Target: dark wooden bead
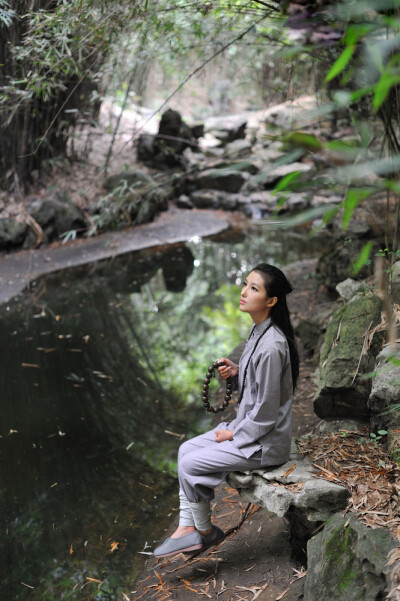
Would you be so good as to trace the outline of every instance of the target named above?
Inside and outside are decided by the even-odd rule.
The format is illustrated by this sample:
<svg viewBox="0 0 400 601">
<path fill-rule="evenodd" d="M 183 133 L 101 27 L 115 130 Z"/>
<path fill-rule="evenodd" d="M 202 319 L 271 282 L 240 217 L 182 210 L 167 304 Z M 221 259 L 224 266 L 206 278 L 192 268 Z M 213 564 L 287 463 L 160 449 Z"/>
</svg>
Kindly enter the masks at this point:
<svg viewBox="0 0 400 601">
<path fill-rule="evenodd" d="M 206 377 L 203 382 L 203 383 L 208 385 L 210 382 L 210 378 Z"/>
<path fill-rule="evenodd" d="M 205 384 L 203 386 L 203 391 L 206 391 L 204 392 L 208 391 L 208 386 L 209 385 Z"/>
</svg>

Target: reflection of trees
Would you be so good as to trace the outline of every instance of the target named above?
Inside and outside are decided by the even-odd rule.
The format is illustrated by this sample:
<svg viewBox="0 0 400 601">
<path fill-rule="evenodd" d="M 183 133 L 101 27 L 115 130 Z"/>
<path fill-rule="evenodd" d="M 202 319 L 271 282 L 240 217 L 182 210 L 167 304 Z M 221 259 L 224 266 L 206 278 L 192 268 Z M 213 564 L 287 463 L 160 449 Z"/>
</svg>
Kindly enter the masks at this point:
<svg viewBox="0 0 400 601">
<path fill-rule="evenodd" d="M 131 552 L 142 548 L 154 533 L 150 520 L 157 513 L 160 535 L 168 496 L 175 491 L 175 484 L 167 472 L 160 473 L 174 463 L 179 439 L 165 434 L 163 430 L 183 431 L 182 417 L 171 395 L 169 404 L 162 402 L 166 398 L 143 359 L 143 351 L 126 336 L 127 317 L 124 305 L 109 287 L 104 286 L 91 293 L 71 285 L 66 288 L 43 290 L 40 299 L 42 311 L 30 304 L 21 311 L 9 312 L 0 322 L 0 335 L 7 351 L 0 364 L 2 391 L 0 421 L 3 425 L 0 456 L 1 508 L 8 536 L 0 543 L 1 571 L 1 599 L 19 599 L 20 580 L 36 585 L 31 599 L 48 598 L 60 598 L 61 590 L 72 590 L 77 581 L 72 578 L 85 579 L 83 569 L 103 570 L 111 577 L 117 561 L 119 575 L 114 584 L 122 587 L 122 573 L 131 574 Z M 106 534 L 130 543 L 129 559 L 122 556 L 108 565 L 109 544 Z M 72 543 L 74 555 L 63 561 Z M 21 362 L 39 367 L 22 367 Z M 17 431 L 6 437 L 10 429 Z M 113 521 L 118 514 L 118 525 Z"/>
</svg>

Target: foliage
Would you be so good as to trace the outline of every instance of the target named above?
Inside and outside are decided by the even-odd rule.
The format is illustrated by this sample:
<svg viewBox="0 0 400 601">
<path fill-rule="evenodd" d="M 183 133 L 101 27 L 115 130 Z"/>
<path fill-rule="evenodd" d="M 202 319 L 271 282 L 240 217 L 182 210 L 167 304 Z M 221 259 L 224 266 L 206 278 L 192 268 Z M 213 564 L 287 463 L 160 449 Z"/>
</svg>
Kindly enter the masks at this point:
<svg viewBox="0 0 400 601">
<path fill-rule="evenodd" d="M 90 122 L 98 109 L 98 86 L 101 76 L 101 66 L 115 38 L 126 23 L 133 19 L 137 11 L 136 3 L 126 2 L 107 2 L 103 0 L 76 0 L 72 2 L 39 0 L 29 3 L 17 0 L 11 10 L 9 2 L 1 2 L 0 23 L 3 32 L 0 41 L 0 117 L 1 185 L 20 190 L 29 179 L 32 170 L 41 168 L 42 161 L 66 152 L 67 144 L 75 126 L 83 120 Z"/>
</svg>

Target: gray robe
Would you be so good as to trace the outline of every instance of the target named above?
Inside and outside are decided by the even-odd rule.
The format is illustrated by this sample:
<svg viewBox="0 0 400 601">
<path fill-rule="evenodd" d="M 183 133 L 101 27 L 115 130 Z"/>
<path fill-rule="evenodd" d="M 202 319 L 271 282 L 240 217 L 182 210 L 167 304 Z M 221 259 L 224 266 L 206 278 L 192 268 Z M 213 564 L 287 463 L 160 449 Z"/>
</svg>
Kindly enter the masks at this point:
<svg viewBox="0 0 400 601">
<path fill-rule="evenodd" d="M 292 384 L 290 357 L 286 338 L 278 328 L 271 326 L 261 339 L 249 363 L 243 396 L 236 418 L 231 423 L 223 422 L 214 429 L 185 442 L 180 446 L 178 458 L 178 475 L 181 489 L 189 502 L 196 503 L 211 500 L 214 495 L 214 489 L 226 476 L 230 471 L 241 471 L 282 464 L 288 460 L 290 450 L 291 430 Z M 269 323 L 268 319 L 253 328 L 239 363 L 239 386 L 243 385 L 244 370 L 252 350 L 257 340 Z M 233 431 L 233 441 L 215 442 L 215 429 L 229 429 Z"/>
<path fill-rule="evenodd" d="M 248 458 L 258 450 L 262 450 L 261 463 L 266 466 L 282 464 L 289 458 L 292 429 L 292 404 L 293 390 L 289 350 L 286 338 L 278 328 L 272 325 L 261 339 L 249 363 L 243 396 L 242 400 L 238 408 L 236 419 L 229 424 L 225 424 L 227 429 L 233 430 L 233 444 Z M 254 327 L 247 342 L 239 363 L 239 390 L 243 384 L 244 370 L 255 343 L 270 322 L 270 318 Z"/>
</svg>

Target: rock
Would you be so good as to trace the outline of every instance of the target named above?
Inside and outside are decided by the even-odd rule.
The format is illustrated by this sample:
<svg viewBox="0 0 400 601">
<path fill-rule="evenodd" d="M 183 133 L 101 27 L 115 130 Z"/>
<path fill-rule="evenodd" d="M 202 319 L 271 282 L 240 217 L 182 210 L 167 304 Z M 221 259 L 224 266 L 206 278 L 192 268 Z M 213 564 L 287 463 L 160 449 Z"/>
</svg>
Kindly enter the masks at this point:
<svg viewBox="0 0 400 601">
<path fill-rule="evenodd" d="M 146 133 L 144 133 L 139 135 L 137 146 L 137 157 L 138 161 L 145 162 L 150 162 L 154 157 L 155 152 L 154 151 L 154 145 L 155 135 Z"/>
<path fill-rule="evenodd" d="M 391 274 L 392 278 L 391 287 L 391 293 L 393 302 L 400 305 L 400 261 L 396 261 L 393 266 Z"/>
<path fill-rule="evenodd" d="M 190 199 L 193 205 L 197 208 L 219 208 L 220 199 L 220 195 L 217 191 L 213 190 L 209 190 L 205 189 L 200 191 L 192 192 L 190 195 Z"/>
<path fill-rule="evenodd" d="M 334 291 L 337 285 L 351 276 L 353 272 L 353 267 L 354 257 L 358 256 L 364 246 L 365 241 L 356 239 L 348 242 L 341 240 L 337 240 L 334 249 L 323 254 L 319 259 L 317 267 L 317 273 L 320 279 L 329 290 Z M 366 264 L 362 267 L 358 275 L 359 278 L 368 278 L 372 273 L 373 265 L 371 261 L 370 265 Z M 371 251 L 372 257 L 379 247 L 377 243 Z"/>
<path fill-rule="evenodd" d="M 382 344 L 381 335 L 376 333 L 368 351 L 364 355 L 363 348 L 365 333 L 379 323 L 381 318 L 382 300 L 376 296 L 370 293 L 360 298 L 354 299 L 337 310 L 328 323 L 325 339 L 321 349 L 320 360 L 318 389 L 314 398 L 314 410 L 320 418 L 339 418 L 343 417 L 365 419 L 369 417 L 368 399 L 371 386 L 370 380 L 359 376 L 372 370 L 375 362 L 375 357 L 378 353 Z"/>
<path fill-rule="evenodd" d="M 193 138 L 198 139 L 204 136 L 205 130 L 205 124 L 203 123 L 199 123 L 191 126 L 190 125 L 190 130 Z"/>
<path fill-rule="evenodd" d="M 344 431 L 350 432 L 351 431 L 358 431 L 366 427 L 367 423 L 362 421 L 357 420 L 345 419 L 332 419 L 328 420 L 322 420 L 318 425 L 318 432 L 321 434 L 330 434 L 339 432 Z"/>
<path fill-rule="evenodd" d="M 209 190 L 208 189 L 196 191 L 191 193 L 190 198 L 194 206 L 198 208 L 222 208 L 225 210 L 235 210 L 238 206 L 238 195 L 216 190 Z"/>
<path fill-rule="evenodd" d="M 400 404 L 400 377 L 399 366 L 390 361 L 390 356 L 394 357 L 398 360 L 398 354 L 400 346 L 394 351 L 389 347 L 385 347 L 377 357 L 375 369 L 376 374 L 373 378 L 371 392 L 368 401 L 368 405 L 371 411 L 371 426 L 373 433 L 381 429 L 396 428 L 400 428 L 400 408 L 394 409 L 394 406 Z"/>
<path fill-rule="evenodd" d="M 358 282 L 350 278 L 348 278 L 336 285 L 336 290 L 341 297 L 346 301 L 350 301 L 354 296 L 362 294 L 365 287 L 362 282 Z"/>
<path fill-rule="evenodd" d="M 167 109 L 163 114 L 160 121 L 158 133 L 156 135 L 146 134 L 141 134 L 138 139 L 137 156 L 139 161 L 161 164 L 169 166 L 181 166 L 184 164 L 183 153 L 190 146 L 197 147 L 196 138 L 192 130 L 183 120 L 179 112 L 172 109 Z M 201 126 L 195 126 L 194 131 L 196 135 L 204 133 Z"/>
<path fill-rule="evenodd" d="M 232 159 L 235 159 L 248 156 L 251 152 L 252 148 L 252 144 L 248 141 L 244 139 L 238 139 L 231 142 L 226 145 L 224 151 L 224 155 Z"/>
<path fill-rule="evenodd" d="M 143 171 L 138 170 L 131 172 L 121 172 L 121 173 L 109 176 L 105 181 L 103 185 L 107 191 L 111 191 L 118 187 L 122 186 L 135 187 L 142 186 L 148 184 L 156 184 L 152 177 Z"/>
<path fill-rule="evenodd" d="M 87 228 L 87 224 L 86 219 L 81 209 L 75 205 L 65 196 L 58 195 L 58 198 L 48 199 L 39 199 L 35 200 L 28 205 L 27 210 L 43 230 L 44 238 L 43 242 L 48 242 L 57 238 L 64 233 L 70 231 L 84 232 Z"/>
<path fill-rule="evenodd" d="M 302 211 L 310 206 L 310 197 L 308 193 L 292 193 L 291 191 L 282 206 L 282 210 L 290 212 L 298 211 Z"/>
<path fill-rule="evenodd" d="M 183 120 L 179 112 L 172 109 L 167 109 L 162 115 L 159 126 L 159 129 L 153 143 L 154 155 L 155 162 L 162 162 L 169 166 L 182 165 L 182 155 L 185 149 L 192 145 L 197 144 L 190 128 Z"/>
<path fill-rule="evenodd" d="M 249 202 L 254 203 L 258 203 L 262 205 L 269 210 L 273 210 L 276 206 L 278 200 L 278 196 L 268 191 L 256 191 L 258 192 L 253 192 L 248 195 Z"/>
<path fill-rule="evenodd" d="M 273 165 L 268 169 L 259 173 L 253 180 L 257 182 L 270 187 L 276 183 L 280 179 L 286 175 L 298 171 L 302 172 L 306 172 L 310 170 L 311 166 L 305 163 L 295 162 L 295 163 L 279 165 L 274 167 Z"/>
<path fill-rule="evenodd" d="M 392 568 L 387 565 L 388 554 L 397 544 L 386 529 L 381 528 L 371 529 L 361 522 L 352 514 L 344 516 L 336 513 L 327 523 L 322 531 L 307 542 L 307 573 L 304 590 L 304 601 L 319 601 L 323 600 L 336 601 L 374 601 L 383 600 L 392 589 L 390 574 Z"/>
<path fill-rule="evenodd" d="M 178 197 L 176 204 L 178 208 L 189 209 L 193 209 L 194 205 L 188 195 L 183 194 Z"/>
<path fill-rule="evenodd" d="M 263 469 L 246 472 L 231 472 L 227 478 L 229 485 L 237 489 L 245 500 L 265 508 L 279 516 L 287 518 L 290 524 L 292 544 L 297 548 L 302 548 L 305 539 L 309 537 L 318 524 L 325 521 L 334 513 L 346 507 L 349 493 L 344 487 L 315 477 L 316 470 L 308 458 L 303 458 L 296 445 L 293 441 L 290 458 L 287 463 L 274 469 Z M 286 485 L 298 485 L 298 491 L 291 490 Z M 294 464 L 296 468 L 290 471 Z"/>
<path fill-rule="evenodd" d="M 284 601 L 303 601 L 304 585 L 304 578 L 300 578 L 290 584 L 290 587 L 288 591 L 284 596 Z M 262 598 L 259 599 L 262 601 Z"/>
<path fill-rule="evenodd" d="M 0 221 L 0 250 L 6 250 L 6 251 L 17 248 L 22 246 L 27 235 L 28 227 L 26 223 L 22 223 L 10 218 L 2 218 Z"/>
<path fill-rule="evenodd" d="M 314 352 L 318 345 L 319 340 L 321 335 L 321 327 L 318 321 L 311 318 L 301 320 L 295 330 L 296 335 L 300 338 L 306 350 Z"/>
<path fill-rule="evenodd" d="M 235 193 L 239 191 L 246 179 L 245 175 L 241 172 L 235 170 L 227 169 L 212 169 L 206 170 L 200 173 L 194 182 L 196 187 L 199 189 L 208 189 L 219 190 L 232 193 Z"/>
<path fill-rule="evenodd" d="M 225 145 L 236 140 L 243 139 L 246 137 L 247 120 L 240 115 L 231 115 L 225 118 L 221 116 L 207 119 L 206 126 L 206 131 L 215 137 L 219 141 L 221 146 Z"/>
<path fill-rule="evenodd" d="M 318 354 L 323 341 L 323 335 L 325 332 L 328 321 L 334 310 L 334 305 L 328 304 L 322 307 L 318 307 L 316 311 L 311 315 L 299 321 L 295 328 L 295 333 L 301 340 L 306 350 L 311 351 L 315 354 Z"/>
</svg>

